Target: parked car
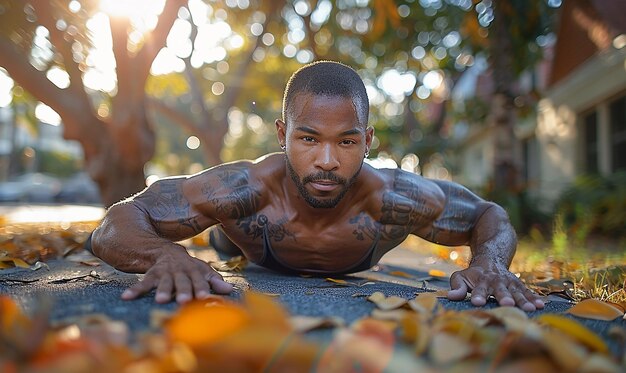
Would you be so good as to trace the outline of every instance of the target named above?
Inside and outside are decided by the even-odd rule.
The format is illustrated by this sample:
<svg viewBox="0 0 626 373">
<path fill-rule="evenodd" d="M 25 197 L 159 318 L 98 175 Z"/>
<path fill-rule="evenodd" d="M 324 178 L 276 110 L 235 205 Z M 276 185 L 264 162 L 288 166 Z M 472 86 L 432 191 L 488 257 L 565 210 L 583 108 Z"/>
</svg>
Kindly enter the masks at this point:
<svg viewBox="0 0 626 373">
<path fill-rule="evenodd" d="M 26 173 L 4 182 L 0 182 L 0 202 L 30 202 L 47 203 L 54 202 L 57 194 L 60 192 L 62 183 L 59 179 L 42 173 Z"/>
<path fill-rule="evenodd" d="M 97 204 L 101 204 L 100 192 L 96 183 L 84 172 L 80 172 L 75 174 L 64 182 L 59 192 L 56 196 L 56 201 L 64 203 Z"/>
</svg>

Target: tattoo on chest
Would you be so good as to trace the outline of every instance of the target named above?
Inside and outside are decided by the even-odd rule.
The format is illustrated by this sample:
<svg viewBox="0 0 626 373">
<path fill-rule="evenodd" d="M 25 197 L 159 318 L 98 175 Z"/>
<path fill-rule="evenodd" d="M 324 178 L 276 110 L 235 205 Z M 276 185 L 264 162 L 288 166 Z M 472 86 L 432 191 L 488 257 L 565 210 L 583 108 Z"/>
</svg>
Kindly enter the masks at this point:
<svg viewBox="0 0 626 373">
<path fill-rule="evenodd" d="M 261 193 L 249 185 L 249 176 L 247 170 L 231 169 L 219 171 L 217 185 L 211 184 L 205 185 L 202 190 L 203 194 L 207 196 L 208 201 L 214 206 L 216 211 L 219 215 L 234 219 L 253 214 L 257 211 Z"/>
<path fill-rule="evenodd" d="M 239 228 L 248 236 L 252 237 L 253 240 L 261 236 L 265 233 L 269 236 L 267 237 L 275 241 L 281 241 L 287 237 L 289 237 L 295 241 L 296 241 L 295 235 L 287 229 L 285 227 L 286 220 L 280 220 L 276 223 L 271 222 L 265 214 L 255 214 L 250 216 L 238 219 L 236 223 Z"/>
<path fill-rule="evenodd" d="M 364 213 L 360 213 L 360 214 L 350 219 L 349 223 L 355 227 L 352 233 L 356 238 L 356 239 L 361 241 L 367 239 L 375 240 L 378 235 L 380 229 L 380 224 Z"/>
<path fill-rule="evenodd" d="M 394 190 L 387 192 L 383 195 L 383 200 L 381 222 L 383 224 L 382 235 L 384 239 L 391 240 L 403 239 L 416 227 L 430 221 L 435 213 L 435 209 L 432 206 L 420 192 L 419 186 L 403 173 L 397 171 L 394 182 Z"/>
<path fill-rule="evenodd" d="M 190 215 L 190 203 L 183 197 L 182 190 L 182 184 L 180 179 L 165 179 L 155 183 L 153 188 L 147 190 L 136 198 L 149 208 L 151 220 L 157 231 L 163 234 L 170 233 L 187 235 L 200 233 L 202 228 L 195 217 Z M 173 221 L 179 223 L 174 226 L 166 224 Z"/>
</svg>

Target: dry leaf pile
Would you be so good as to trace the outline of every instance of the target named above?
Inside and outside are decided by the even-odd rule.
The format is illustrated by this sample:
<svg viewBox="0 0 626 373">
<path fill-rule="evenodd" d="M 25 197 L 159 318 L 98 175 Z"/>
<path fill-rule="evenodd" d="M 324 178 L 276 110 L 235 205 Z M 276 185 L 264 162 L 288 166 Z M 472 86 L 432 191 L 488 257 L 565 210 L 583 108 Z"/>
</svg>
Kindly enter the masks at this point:
<svg viewBox="0 0 626 373">
<path fill-rule="evenodd" d="M 29 226 L 25 227 L 15 226 L 6 226 L 0 228 L 0 270 L 15 267 L 29 268 L 33 264 L 53 259 L 64 258 L 81 250 L 88 233 L 94 226 L 90 224 L 79 224 L 71 229 L 53 229 L 43 226 Z"/>
<path fill-rule="evenodd" d="M 361 319 L 346 327 L 339 319 L 291 316 L 276 301 L 262 294 L 248 292 L 241 303 L 217 296 L 184 304 L 174 315 L 155 317 L 163 332 L 147 332 L 138 336 L 136 342 L 131 344 L 127 324 L 93 314 L 70 324 L 48 326 L 45 310 L 29 318 L 7 297 L 0 297 L 0 371 L 5 372 L 178 372 L 302 372 L 351 372 L 414 371 L 439 372 L 452 371 L 475 372 L 622 372 L 626 366 L 623 350 L 614 356 L 601 338 L 578 322 L 563 315 L 547 314 L 531 319 L 522 311 L 516 308 L 475 309 L 458 312 L 444 309 L 434 293 L 423 293 L 409 300 L 376 292 L 366 298 L 377 306 L 370 317 Z M 620 306 L 597 301 L 582 302 L 570 313 L 606 319 L 625 316 Z M 326 344 L 313 342 L 305 337 L 305 332 L 318 327 L 335 328 L 332 340 Z M 622 327 L 611 332 L 615 338 L 626 338 L 626 333 Z"/>
</svg>

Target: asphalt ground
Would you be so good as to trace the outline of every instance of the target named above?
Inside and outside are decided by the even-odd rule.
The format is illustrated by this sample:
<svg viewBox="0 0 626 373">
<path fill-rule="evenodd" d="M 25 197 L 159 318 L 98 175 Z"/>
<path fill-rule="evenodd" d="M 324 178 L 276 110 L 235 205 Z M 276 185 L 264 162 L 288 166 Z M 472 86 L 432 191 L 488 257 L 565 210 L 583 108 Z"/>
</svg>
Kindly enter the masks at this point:
<svg viewBox="0 0 626 373">
<path fill-rule="evenodd" d="M 174 312 L 178 307 L 176 303 L 159 304 L 154 301 L 154 292 L 133 301 L 120 300 L 120 295 L 126 288 L 137 281 L 140 275 L 121 272 L 103 263 L 98 266 L 90 266 L 67 260 L 54 260 L 46 262 L 47 266 L 36 270 L 24 268 L 13 268 L 0 271 L 0 294 L 8 294 L 28 314 L 35 313 L 41 304 L 51 304 L 49 316 L 51 324 L 64 323 L 88 315 L 101 314 L 126 323 L 133 335 L 141 331 L 156 330 L 151 324 L 151 316 L 155 310 Z M 291 315 L 297 315 L 340 318 L 347 324 L 371 314 L 376 305 L 366 300 L 367 296 L 378 290 L 388 296 L 394 295 L 410 299 L 420 292 L 448 288 L 447 278 L 430 277 L 426 271 L 384 263 L 371 270 L 339 278 L 349 283 L 342 285 L 320 278 L 295 276 L 278 273 L 250 264 L 241 272 L 224 273 L 226 280 L 235 285 L 235 291 L 229 297 L 239 300 L 247 289 L 271 295 L 287 309 Z M 584 319 L 571 316 L 602 337 L 614 349 L 618 348 L 608 334 L 609 328 L 616 325 L 626 328 L 626 320 L 620 319 L 610 322 Z M 544 309 L 528 313 L 531 318 L 544 313 L 563 313 L 573 304 L 554 298 Z M 462 310 L 474 308 L 469 301 L 453 301 L 439 299 L 443 307 L 452 310 Z M 308 337 L 318 340 L 331 340 L 332 330 L 308 332 Z M 492 299 L 484 308 L 492 308 L 498 306 Z M 404 276 L 400 277 L 393 275 L 401 270 Z"/>
</svg>

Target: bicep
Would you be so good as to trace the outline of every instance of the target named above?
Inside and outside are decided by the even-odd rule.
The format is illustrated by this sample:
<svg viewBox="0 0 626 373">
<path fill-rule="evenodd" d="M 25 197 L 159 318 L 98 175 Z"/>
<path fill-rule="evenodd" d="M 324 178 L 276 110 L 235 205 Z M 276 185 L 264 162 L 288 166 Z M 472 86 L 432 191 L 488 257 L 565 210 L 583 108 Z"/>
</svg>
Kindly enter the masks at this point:
<svg viewBox="0 0 626 373">
<path fill-rule="evenodd" d="M 210 226 L 216 224 L 216 220 L 200 212 L 195 205 L 198 198 L 193 187 L 194 181 L 186 177 L 173 177 L 159 180 L 134 197 L 133 201 L 147 216 L 156 233 L 160 236 L 175 241 L 185 239 L 198 234 Z"/>
<path fill-rule="evenodd" d="M 477 221 L 481 214 L 489 208 L 492 204 L 484 200 L 463 186 L 459 184 L 451 182 L 438 180 L 433 180 L 443 194 L 443 207 L 439 215 L 427 226 L 418 227 L 414 233 L 421 237 L 433 242 L 445 245 L 463 245 L 468 244 Z"/>
</svg>

